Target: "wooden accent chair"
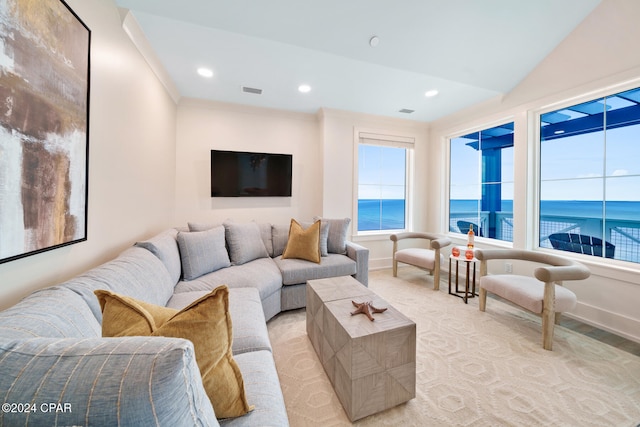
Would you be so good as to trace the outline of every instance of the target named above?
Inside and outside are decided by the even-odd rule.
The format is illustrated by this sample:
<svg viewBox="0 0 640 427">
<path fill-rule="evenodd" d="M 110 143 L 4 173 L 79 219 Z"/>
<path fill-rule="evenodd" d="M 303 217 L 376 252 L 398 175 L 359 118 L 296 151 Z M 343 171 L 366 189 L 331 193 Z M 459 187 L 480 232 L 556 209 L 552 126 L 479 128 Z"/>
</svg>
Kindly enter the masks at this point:
<svg viewBox="0 0 640 427">
<path fill-rule="evenodd" d="M 389 237 L 393 242 L 393 251 L 392 255 L 393 261 L 393 276 L 397 278 L 397 266 L 398 262 L 408 264 L 429 271 L 434 277 L 434 290 L 439 290 L 440 278 L 440 266 L 444 261 L 444 257 L 440 252 L 441 249 L 451 244 L 451 240 L 447 237 L 438 234 L 422 232 L 405 232 L 403 233 L 393 234 Z M 398 242 L 406 239 L 422 239 L 430 241 L 430 249 L 410 247 L 402 249 L 398 249 Z"/>
<path fill-rule="evenodd" d="M 597 256 L 601 257 L 603 254 L 603 241 L 599 238 L 581 234 L 567 233 L 554 233 L 548 237 L 554 249 Z M 609 242 L 604 242 L 605 252 L 605 258 L 614 258 L 615 252 L 615 245 Z"/>
<path fill-rule="evenodd" d="M 590 270 L 582 264 L 570 259 L 556 255 L 532 251 L 512 249 L 475 249 L 475 257 L 481 261 L 480 267 L 479 296 L 479 310 L 485 312 L 487 292 L 497 295 L 529 311 L 542 317 L 542 333 L 543 349 L 552 350 L 554 324 L 559 322 L 561 312 L 571 310 L 576 306 L 577 298 L 575 294 L 561 285 L 563 280 L 583 280 L 590 276 Z M 513 274 L 487 274 L 487 265 L 489 260 L 508 260 L 506 259 L 527 261 L 543 265 L 533 270 L 533 276 Z"/>
<path fill-rule="evenodd" d="M 458 220 L 457 222 L 457 226 L 459 230 L 459 232 L 466 235 L 469 230 L 471 224 L 473 227 L 474 232 L 477 236 L 481 237 L 485 237 L 482 229 L 476 224 L 475 223 L 463 220 Z"/>
</svg>

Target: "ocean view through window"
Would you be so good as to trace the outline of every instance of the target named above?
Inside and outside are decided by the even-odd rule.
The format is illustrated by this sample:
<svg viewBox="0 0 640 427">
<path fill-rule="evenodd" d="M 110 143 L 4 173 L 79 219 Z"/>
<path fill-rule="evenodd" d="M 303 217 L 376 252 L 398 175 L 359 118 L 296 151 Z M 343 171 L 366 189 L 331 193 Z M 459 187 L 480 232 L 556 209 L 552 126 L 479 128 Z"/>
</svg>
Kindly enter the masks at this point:
<svg viewBox="0 0 640 427">
<path fill-rule="evenodd" d="M 507 241 L 513 241 L 513 206 L 514 185 L 513 144 L 514 122 L 501 125 L 449 139 L 450 157 L 449 200 L 449 231 L 466 234 L 471 224 L 477 236 Z"/>
<path fill-rule="evenodd" d="M 540 175 L 539 246 L 553 249 L 640 263 L 640 190 L 640 134 L 640 87 L 541 114 L 540 119 Z"/>
<path fill-rule="evenodd" d="M 368 232 L 398 230 L 403 230 L 407 228 L 407 218 L 409 158 L 413 146 L 405 141 L 396 141 L 389 137 L 367 134 L 360 134 L 358 149 L 357 213 L 357 232 Z"/>
</svg>

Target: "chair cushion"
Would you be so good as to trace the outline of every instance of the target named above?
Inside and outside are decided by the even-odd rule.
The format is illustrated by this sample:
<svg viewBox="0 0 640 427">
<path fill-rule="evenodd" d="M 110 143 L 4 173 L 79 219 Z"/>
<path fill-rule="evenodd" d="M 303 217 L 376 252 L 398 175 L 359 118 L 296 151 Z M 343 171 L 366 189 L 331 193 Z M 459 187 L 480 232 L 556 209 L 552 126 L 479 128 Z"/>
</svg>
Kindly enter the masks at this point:
<svg viewBox="0 0 640 427">
<path fill-rule="evenodd" d="M 210 399 L 217 417 L 222 418 L 242 416 L 254 408 L 247 403 L 242 375 L 232 355 L 232 326 L 229 311 L 228 290 L 227 286 L 221 286 L 192 303 L 180 311 L 147 303 L 128 297 L 101 290 L 95 291 L 103 311 L 102 336 L 107 337 L 134 336 L 161 336 L 187 339 L 193 342 L 196 361 L 200 369 L 204 387 Z"/>
<path fill-rule="evenodd" d="M 508 275 L 490 275 L 481 277 L 480 282 L 480 287 L 488 291 L 512 302 L 534 313 L 542 313 L 543 309 L 544 289 L 544 283 L 532 277 L 517 275 Z M 573 292 L 562 286 L 555 285 L 555 312 L 560 312 L 572 310 L 575 306 L 577 302 L 577 297 Z"/>
<path fill-rule="evenodd" d="M 396 261 L 412 265 L 429 270 L 433 270 L 435 267 L 435 251 L 421 248 L 405 248 L 407 249 L 398 250 L 395 254 Z M 441 254 L 441 264 L 444 263 L 444 258 Z"/>
</svg>

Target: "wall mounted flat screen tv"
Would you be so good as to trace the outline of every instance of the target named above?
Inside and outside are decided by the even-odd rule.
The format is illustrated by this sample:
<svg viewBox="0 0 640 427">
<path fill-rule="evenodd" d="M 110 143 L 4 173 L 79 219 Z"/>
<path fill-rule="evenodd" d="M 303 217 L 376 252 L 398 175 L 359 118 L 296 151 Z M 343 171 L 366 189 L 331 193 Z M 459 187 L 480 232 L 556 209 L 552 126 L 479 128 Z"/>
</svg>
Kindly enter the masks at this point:
<svg viewBox="0 0 640 427">
<path fill-rule="evenodd" d="M 292 189 L 292 154 L 282 154 L 211 150 L 211 197 L 290 197 Z"/>
</svg>

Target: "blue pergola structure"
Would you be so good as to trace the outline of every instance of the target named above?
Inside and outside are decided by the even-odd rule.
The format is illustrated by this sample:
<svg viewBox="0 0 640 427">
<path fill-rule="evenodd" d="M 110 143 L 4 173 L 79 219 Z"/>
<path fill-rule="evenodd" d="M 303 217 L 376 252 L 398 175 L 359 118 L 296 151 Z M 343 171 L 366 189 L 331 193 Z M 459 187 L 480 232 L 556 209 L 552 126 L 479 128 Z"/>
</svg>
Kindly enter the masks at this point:
<svg viewBox="0 0 640 427">
<path fill-rule="evenodd" d="M 627 126 L 640 124 L 640 88 L 638 88 L 596 100 L 541 115 L 541 140 L 546 141 L 595 132 Z M 461 137 L 470 140 L 467 145 L 482 152 L 481 210 L 489 213 L 487 230 L 483 230 L 483 236 L 495 238 L 497 225 L 496 212 L 501 212 L 501 172 L 502 150 L 514 146 L 513 131 L 513 122 Z"/>
</svg>

